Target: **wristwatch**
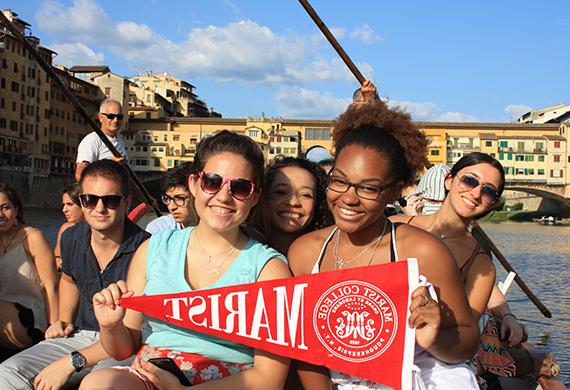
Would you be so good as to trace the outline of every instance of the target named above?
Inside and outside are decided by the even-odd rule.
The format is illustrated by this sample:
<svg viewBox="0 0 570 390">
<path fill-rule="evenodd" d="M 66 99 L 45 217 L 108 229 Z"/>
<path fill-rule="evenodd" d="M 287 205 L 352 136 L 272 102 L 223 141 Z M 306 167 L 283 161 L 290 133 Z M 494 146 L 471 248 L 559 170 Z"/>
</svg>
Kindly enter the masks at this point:
<svg viewBox="0 0 570 390">
<path fill-rule="evenodd" d="M 71 363 L 75 369 L 75 373 L 80 371 L 84 368 L 86 361 L 86 359 L 80 352 L 76 351 L 72 351 L 70 357 Z"/>
</svg>

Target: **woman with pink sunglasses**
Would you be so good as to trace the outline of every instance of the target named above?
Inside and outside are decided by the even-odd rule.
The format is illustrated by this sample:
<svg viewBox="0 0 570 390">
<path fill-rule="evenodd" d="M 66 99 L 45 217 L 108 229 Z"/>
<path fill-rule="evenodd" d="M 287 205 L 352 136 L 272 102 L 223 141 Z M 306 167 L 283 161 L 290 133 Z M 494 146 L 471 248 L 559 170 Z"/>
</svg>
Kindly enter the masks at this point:
<svg viewBox="0 0 570 390">
<path fill-rule="evenodd" d="M 263 185 L 263 156 L 257 144 L 250 138 L 227 131 L 223 131 L 203 140 L 198 147 L 189 184 L 199 222 L 195 227 L 157 234 L 140 246 L 132 261 L 127 281 L 111 285 L 93 297 L 94 309 L 101 328 L 101 343 L 111 357 L 123 359 L 137 353 L 133 367 L 104 369 L 91 374 L 82 382 L 81 389 L 101 388 L 164 389 L 178 388 L 182 385 L 175 376 L 147 362 L 151 358 L 172 358 L 193 386 L 199 388 L 283 388 L 289 367 L 289 360 L 269 353 L 185 329 L 143 316 L 143 314 L 115 306 L 115 302 L 122 296 L 173 293 L 248 283 L 291 276 L 284 255 L 251 238 L 248 226 L 251 216 L 256 212 Z"/>
</svg>

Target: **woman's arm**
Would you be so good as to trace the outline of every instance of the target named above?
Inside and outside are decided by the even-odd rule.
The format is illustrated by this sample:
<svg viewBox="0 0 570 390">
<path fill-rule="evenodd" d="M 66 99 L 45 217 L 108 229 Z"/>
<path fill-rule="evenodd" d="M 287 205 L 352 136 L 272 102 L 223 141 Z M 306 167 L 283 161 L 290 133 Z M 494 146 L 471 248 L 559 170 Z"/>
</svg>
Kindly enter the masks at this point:
<svg viewBox="0 0 570 390">
<path fill-rule="evenodd" d="M 302 236 L 293 242 L 289 249 L 288 253 L 289 265 L 294 276 L 310 274 L 320 252 L 320 247 L 319 243 L 322 244 L 322 240 L 317 240 L 315 235 L 318 233 L 314 232 Z M 307 389 L 324 390 L 330 390 L 332 385 L 327 367 L 318 366 L 305 362 L 297 361 L 295 365 L 300 380 L 303 387 Z M 327 234 L 330 232 L 330 228 L 326 230 Z M 316 246 L 315 241 L 318 241 Z"/>
<path fill-rule="evenodd" d="M 475 353 L 479 335 L 478 327 L 470 309 L 455 260 L 444 243 L 429 233 L 412 226 L 399 226 L 399 240 L 398 249 L 403 258 L 418 257 L 419 271 L 434 287 L 438 295 L 439 305 L 430 304 L 429 309 L 439 308 L 439 314 L 441 318 L 436 325 L 421 326 L 416 328 L 416 340 L 419 345 L 435 357 L 447 363 L 459 363 L 470 357 Z M 417 310 L 423 311 L 428 309 L 421 307 Z"/>
<path fill-rule="evenodd" d="M 485 310 L 488 304 L 491 293 L 495 284 L 496 269 L 486 254 L 480 254 L 475 259 L 469 270 L 465 283 L 465 290 L 469 304 L 474 318 L 477 322 Z"/>
<path fill-rule="evenodd" d="M 142 295 L 146 282 L 146 261 L 149 239 L 139 246 L 131 262 L 126 282 L 120 281 L 111 285 L 94 295 L 93 302 L 95 314 L 100 326 L 100 342 L 107 353 L 116 360 L 126 359 L 138 351 L 141 343 L 141 331 L 143 316 L 140 312 L 125 309 L 118 305 L 120 297 L 138 296 Z"/>
<path fill-rule="evenodd" d="M 44 235 L 37 229 L 27 227 L 26 229 L 28 234 L 25 241 L 25 247 L 37 270 L 41 282 L 44 288 L 46 296 L 48 323 L 55 323 L 58 319 L 58 279 L 55 259 L 53 250 Z"/>
<path fill-rule="evenodd" d="M 514 347 L 525 341 L 528 335 L 526 327 L 518 321 L 517 317 L 512 313 L 505 297 L 496 285 L 494 285 L 488 305 L 489 309 L 494 316 L 501 320 L 501 340 L 505 340 L 508 334 L 508 342 L 510 347 Z"/>
<path fill-rule="evenodd" d="M 74 225 L 74 224 L 67 222 L 65 222 L 65 223 L 61 225 L 57 236 L 56 243 L 54 251 L 56 262 L 57 271 L 61 269 L 61 249 L 60 245 L 61 237 L 64 231 L 68 229 L 70 227 Z"/>
</svg>

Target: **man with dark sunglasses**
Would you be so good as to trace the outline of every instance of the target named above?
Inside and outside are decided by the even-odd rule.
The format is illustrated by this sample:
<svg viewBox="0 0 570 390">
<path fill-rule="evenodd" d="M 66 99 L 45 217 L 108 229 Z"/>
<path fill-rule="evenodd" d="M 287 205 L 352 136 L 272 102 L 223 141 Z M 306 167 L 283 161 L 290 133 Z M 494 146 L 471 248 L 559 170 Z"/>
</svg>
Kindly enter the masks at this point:
<svg viewBox="0 0 570 390">
<path fill-rule="evenodd" d="M 167 230 L 178 230 L 190 226 L 196 225 L 198 221 L 193 206 L 194 199 L 191 194 L 188 187 L 188 181 L 191 170 L 191 163 L 185 163 L 177 167 L 170 169 L 161 181 L 161 188 L 163 192 L 161 199 L 162 203 L 166 205 L 169 213 L 150 222 L 146 227 L 147 232 L 154 234 Z"/>
<path fill-rule="evenodd" d="M 98 135 L 94 132 L 89 133 L 83 138 L 78 147 L 78 152 L 76 162 L 75 180 L 79 181 L 83 170 L 89 164 L 102 159 L 111 159 L 121 163 L 125 162 L 127 155 L 126 148 L 122 139 L 118 138 L 118 133 L 121 128 L 123 113 L 121 103 L 111 99 L 105 99 L 100 106 L 98 117 L 103 132 L 123 157 L 118 158 L 114 156 L 101 140 Z"/>
<path fill-rule="evenodd" d="M 119 362 L 110 359 L 99 343 L 99 326 L 92 307 L 91 298 L 97 292 L 120 279 L 125 280 L 130 262 L 136 250 L 150 235 L 128 219 L 126 215 L 130 202 L 129 184 L 126 170 L 119 163 L 109 160 L 101 160 L 90 164 L 83 170 L 80 182 L 81 191 L 80 200 L 85 221 L 66 230 L 61 239 L 62 273 L 59 288 L 60 297 L 59 308 L 59 320 L 49 326 L 45 334 L 46 340 L 27 349 L 0 364 L 0 389 L 20 389 L 45 388 L 56 389 L 79 382 L 93 366 L 104 367 L 129 364 L 131 360 Z"/>
</svg>

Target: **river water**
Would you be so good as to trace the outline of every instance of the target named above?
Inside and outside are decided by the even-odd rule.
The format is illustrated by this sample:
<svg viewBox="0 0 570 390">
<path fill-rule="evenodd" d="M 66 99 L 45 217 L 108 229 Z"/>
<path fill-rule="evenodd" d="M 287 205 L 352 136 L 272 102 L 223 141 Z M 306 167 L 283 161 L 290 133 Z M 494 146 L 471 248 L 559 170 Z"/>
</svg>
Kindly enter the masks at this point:
<svg viewBox="0 0 570 390">
<path fill-rule="evenodd" d="M 552 313 L 552 319 L 545 318 L 517 286 L 513 284 L 507 296 L 510 306 L 519 319 L 529 328 L 529 341 L 543 349 L 553 353 L 562 370 L 562 377 L 566 385 L 570 385 L 570 322 L 570 307 L 568 299 L 570 298 L 570 226 L 546 226 L 530 223 L 514 223 L 507 222 L 499 224 L 487 223 L 482 224 L 483 228 L 529 287 Z M 26 210 L 26 219 L 29 224 L 42 230 L 50 242 L 54 245 L 59 225 L 65 221 L 61 213 L 55 211 L 35 210 Z M 507 276 L 500 263 L 495 262 L 498 272 L 498 280 L 502 280 Z"/>
</svg>

